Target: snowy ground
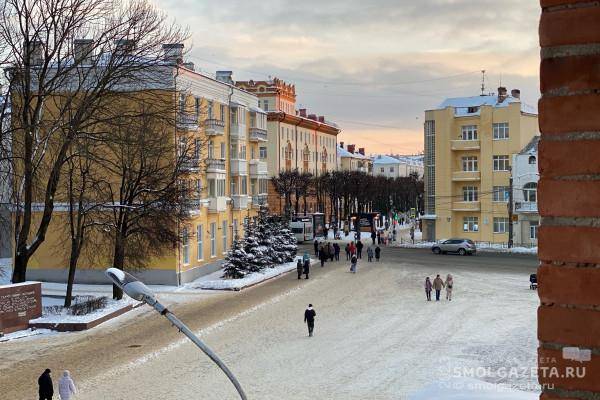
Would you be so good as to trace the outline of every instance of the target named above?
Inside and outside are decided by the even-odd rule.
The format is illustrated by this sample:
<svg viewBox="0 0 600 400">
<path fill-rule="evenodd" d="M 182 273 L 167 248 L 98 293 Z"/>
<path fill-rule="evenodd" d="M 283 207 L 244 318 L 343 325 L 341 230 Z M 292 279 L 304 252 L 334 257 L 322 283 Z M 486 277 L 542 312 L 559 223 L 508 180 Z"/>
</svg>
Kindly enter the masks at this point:
<svg viewBox="0 0 600 400">
<path fill-rule="evenodd" d="M 253 399 L 487 399 L 530 399 L 538 389 L 535 376 L 525 372 L 536 366 L 536 321 L 537 293 L 528 289 L 528 278 L 536 262 L 497 255 L 440 258 L 422 250 L 383 249 L 383 262 L 376 264 L 359 263 L 358 274 L 349 274 L 345 262 L 329 264 L 315 277 L 264 302 L 197 332 L 225 361 L 240 379 L 249 397 Z M 112 399 L 157 398 L 163 400 L 192 398 L 221 399 L 236 398 L 235 393 L 223 374 L 186 340 L 180 339 L 129 362 L 117 365 L 79 382 L 79 399 Z M 491 398 L 471 393 L 469 398 L 453 390 L 442 391 L 449 397 L 438 397 L 434 384 L 448 379 L 460 380 L 471 379 L 530 392 L 504 393 Z M 455 299 L 451 302 L 425 302 L 422 287 L 424 275 L 444 274 L 452 272 L 455 280 Z M 304 309 L 309 302 L 314 304 L 317 313 L 316 336 L 308 339 L 302 319 Z M 489 394 L 497 393 L 497 385 L 481 389 Z M 519 369 L 516 376 L 501 373 L 513 368 Z M 280 278 L 300 283 L 295 276 L 285 275 Z"/>
</svg>

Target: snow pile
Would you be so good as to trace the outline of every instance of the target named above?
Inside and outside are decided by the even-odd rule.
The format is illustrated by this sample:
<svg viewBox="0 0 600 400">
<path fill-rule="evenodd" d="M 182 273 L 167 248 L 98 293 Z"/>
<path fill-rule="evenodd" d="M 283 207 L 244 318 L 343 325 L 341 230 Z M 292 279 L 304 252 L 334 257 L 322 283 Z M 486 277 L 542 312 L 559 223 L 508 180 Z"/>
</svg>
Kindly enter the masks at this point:
<svg viewBox="0 0 600 400">
<path fill-rule="evenodd" d="M 185 289 L 197 289 L 220 290 L 240 290 L 246 287 L 251 286 L 296 269 L 296 260 L 303 258 L 297 256 L 295 261 L 290 262 L 249 274 L 242 278 L 238 279 L 227 279 L 223 278 L 216 280 L 205 281 L 199 280 L 185 285 Z"/>
<path fill-rule="evenodd" d="M 525 254 L 529 254 L 536 255 L 538 251 L 538 247 L 525 248 L 527 247 L 519 247 L 507 248 L 506 245 L 501 244 L 485 243 L 476 243 L 477 251 L 486 252 L 500 252 L 504 253 Z M 429 249 L 439 242 L 415 242 L 414 244 L 409 242 L 407 243 L 396 242 L 392 244 L 394 247 L 407 248 L 427 248 Z"/>
<path fill-rule="evenodd" d="M 43 335 L 45 336 L 50 335 L 57 334 L 58 332 L 47 329 L 27 329 L 25 330 L 18 331 L 11 333 L 7 334 L 1 337 L 0 338 L 0 343 L 18 339 L 22 339 L 29 338 L 36 336 Z"/>
<path fill-rule="evenodd" d="M 10 258 L 0 258 L 0 285 L 4 285 L 9 284 L 11 280 L 12 270 L 12 259 Z"/>
<path fill-rule="evenodd" d="M 516 391 L 482 381 L 470 378 L 455 378 L 437 382 L 408 397 L 409 400 L 428 400 L 432 399 L 441 400 L 538 400 L 539 394 L 531 392 Z"/>
<path fill-rule="evenodd" d="M 39 318 L 31 320 L 30 323 L 50 323 L 54 324 L 63 323 L 88 323 L 100 318 L 129 306 L 138 304 L 138 302 L 128 297 L 121 300 L 108 299 L 106 307 L 92 312 L 85 315 L 72 315 L 68 314 L 66 309 L 63 309 L 59 314 L 46 313 Z"/>
</svg>

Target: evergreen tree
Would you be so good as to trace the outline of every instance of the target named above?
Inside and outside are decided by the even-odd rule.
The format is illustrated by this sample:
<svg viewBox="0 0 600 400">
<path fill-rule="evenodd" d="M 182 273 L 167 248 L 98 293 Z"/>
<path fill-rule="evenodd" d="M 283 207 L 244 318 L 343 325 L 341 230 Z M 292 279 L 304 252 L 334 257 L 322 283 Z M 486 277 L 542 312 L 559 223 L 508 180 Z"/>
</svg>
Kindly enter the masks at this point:
<svg viewBox="0 0 600 400">
<path fill-rule="evenodd" d="M 273 256 L 276 243 L 274 239 L 276 235 L 275 228 L 272 224 L 271 219 L 267 212 L 266 208 L 261 208 L 256 218 L 256 227 L 257 231 L 256 236 L 259 244 L 257 258 L 260 263 L 262 268 L 270 267 L 274 265 L 276 261 Z"/>
<path fill-rule="evenodd" d="M 249 265 L 249 259 L 248 255 L 244 249 L 243 242 L 237 238 L 232 244 L 231 249 L 227 253 L 227 255 L 223 264 L 224 278 L 237 279 L 243 278 L 249 271 L 248 267 Z"/>
<path fill-rule="evenodd" d="M 268 249 L 266 249 L 261 245 L 259 240 L 260 232 L 255 221 L 249 219 L 244 223 L 245 237 L 243 243 L 244 250 L 247 256 L 247 270 L 250 272 L 257 272 L 265 268 L 269 264 L 268 259 Z"/>
</svg>

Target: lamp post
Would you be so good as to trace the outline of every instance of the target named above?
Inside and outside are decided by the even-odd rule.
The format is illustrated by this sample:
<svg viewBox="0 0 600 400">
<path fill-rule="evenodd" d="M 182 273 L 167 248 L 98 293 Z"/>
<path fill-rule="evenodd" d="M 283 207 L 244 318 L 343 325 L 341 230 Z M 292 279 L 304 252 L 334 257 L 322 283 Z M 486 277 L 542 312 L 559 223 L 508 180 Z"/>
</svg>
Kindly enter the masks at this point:
<svg viewBox="0 0 600 400">
<path fill-rule="evenodd" d="M 224 372 L 235 387 L 242 400 L 246 400 L 247 398 L 240 384 L 235 376 L 211 349 L 205 344 L 181 321 L 170 311 L 166 307 L 160 303 L 152 291 L 146 285 L 130 274 L 115 268 L 110 268 L 105 271 L 106 276 L 117 286 L 122 289 L 125 294 L 134 299 L 152 306 L 158 313 L 166 318 L 185 335 L 198 347 Z"/>
</svg>

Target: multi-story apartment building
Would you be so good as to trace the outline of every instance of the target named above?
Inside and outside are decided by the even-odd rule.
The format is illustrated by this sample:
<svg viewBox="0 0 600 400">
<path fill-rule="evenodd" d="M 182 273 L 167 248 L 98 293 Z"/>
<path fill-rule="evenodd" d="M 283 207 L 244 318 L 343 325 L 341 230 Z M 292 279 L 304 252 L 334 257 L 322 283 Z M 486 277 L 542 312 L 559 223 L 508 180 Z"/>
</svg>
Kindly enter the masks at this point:
<svg viewBox="0 0 600 400">
<path fill-rule="evenodd" d="M 437 109 L 425 111 L 425 214 L 423 218 L 423 237 L 426 241 L 454 237 L 462 237 L 478 241 L 508 243 L 508 195 L 512 155 L 518 153 L 538 132 L 537 109 L 522 103 L 519 90 L 513 90 L 509 96 L 506 89 L 501 87 L 496 95 L 446 99 Z"/>
<path fill-rule="evenodd" d="M 264 151 L 267 139 L 267 114 L 258 107 L 258 98 L 253 94 L 236 87 L 231 79 L 231 72 L 218 72 L 216 78 L 196 71 L 191 63 L 180 63 L 183 56 L 183 44 L 164 45 L 165 64 L 155 72 L 162 75 L 161 87 L 175 103 L 172 108 L 177 114 L 174 130 L 173 155 L 181 148 L 194 149 L 185 166 L 186 174 L 181 183 L 191 188 L 191 196 L 186 203 L 190 218 L 178 226 L 181 245 L 152 260 L 146 269 L 137 272 L 141 279 L 151 284 L 182 284 L 220 268 L 221 260 L 236 236 L 243 233 L 243 220 L 256 214 L 258 207 L 265 202 L 267 194 L 267 155 Z M 57 207 L 47 238 L 31 260 L 27 278 L 63 282 L 66 278 L 65 257 L 56 253 L 63 232 L 60 228 L 60 208 Z M 110 264 L 110 260 L 98 260 L 88 263 L 86 258 L 76 275 L 77 282 L 95 282 L 104 281 L 102 268 Z M 143 87 L 139 90 L 149 90 L 155 87 Z"/>
<path fill-rule="evenodd" d="M 378 155 L 373 158 L 373 175 L 379 176 L 383 176 L 391 178 L 403 177 L 407 177 L 413 174 L 417 174 L 419 178 L 423 177 L 424 171 L 423 163 L 419 156 L 402 156 Z"/>
<path fill-rule="evenodd" d="M 522 151 L 513 156 L 513 166 L 512 170 L 513 182 L 513 208 L 516 221 L 513 219 L 514 244 L 537 245 L 538 231 L 540 217 L 538 212 L 537 199 L 537 187 L 539 179 L 538 164 L 538 150 L 539 136 L 536 136 L 528 143 Z"/>
<path fill-rule="evenodd" d="M 372 172 L 373 166 L 373 160 L 365 155 L 365 148 L 359 148 L 357 152 L 355 144 L 349 144 L 345 150 L 344 143 L 340 141 L 340 145 L 337 149 L 338 170 L 347 171 L 357 171 L 369 174 Z"/>
<path fill-rule="evenodd" d="M 335 124 L 316 114 L 308 114 L 306 109 L 296 110 L 296 95 L 295 86 L 275 78 L 268 81 L 237 81 L 236 86 L 259 97 L 259 104 L 267 113 L 268 142 L 259 148 L 267 160 L 268 177 L 276 176 L 282 171 L 296 170 L 318 176 L 336 169 L 337 163 L 337 136 L 340 132 L 340 128 Z M 281 198 L 275 191 L 270 184 L 268 202 L 271 211 L 278 213 L 283 212 Z M 310 196 L 307 203 L 309 212 L 315 211 L 326 212 L 327 204 L 318 204 L 315 196 Z"/>
</svg>

